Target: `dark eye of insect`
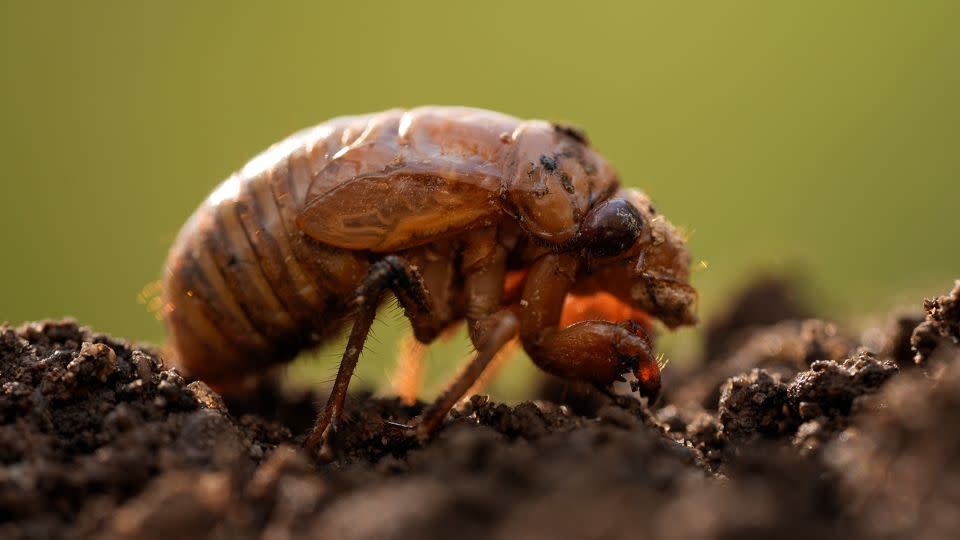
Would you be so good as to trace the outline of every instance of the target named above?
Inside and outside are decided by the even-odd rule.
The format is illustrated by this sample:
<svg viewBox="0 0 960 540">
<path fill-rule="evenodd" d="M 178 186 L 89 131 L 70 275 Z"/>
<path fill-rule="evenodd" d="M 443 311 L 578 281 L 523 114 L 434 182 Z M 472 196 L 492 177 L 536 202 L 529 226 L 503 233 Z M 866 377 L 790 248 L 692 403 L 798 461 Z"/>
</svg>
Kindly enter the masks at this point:
<svg viewBox="0 0 960 540">
<path fill-rule="evenodd" d="M 625 200 L 621 199 L 612 199 L 601 203 L 592 209 L 585 217 L 581 231 L 584 244 L 591 253 L 598 256 L 613 256 L 624 252 L 634 244 L 642 232 L 644 224 L 643 218 L 634 206 Z"/>
</svg>

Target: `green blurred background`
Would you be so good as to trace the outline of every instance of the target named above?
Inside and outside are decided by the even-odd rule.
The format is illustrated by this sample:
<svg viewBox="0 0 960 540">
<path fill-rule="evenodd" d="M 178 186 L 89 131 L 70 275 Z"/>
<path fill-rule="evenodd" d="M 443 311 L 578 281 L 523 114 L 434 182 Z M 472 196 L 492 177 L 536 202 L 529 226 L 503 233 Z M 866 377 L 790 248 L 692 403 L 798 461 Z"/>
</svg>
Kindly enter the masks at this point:
<svg viewBox="0 0 960 540">
<path fill-rule="evenodd" d="M 469 105 L 580 124 L 629 182 L 649 192 L 670 219 L 695 231 L 691 244 L 695 258 L 710 263 L 696 278 L 707 315 L 758 269 L 798 271 L 808 277 L 808 292 L 824 315 L 842 319 L 944 291 L 960 272 L 956 209 L 960 192 L 960 3 L 956 2 L 515 2 L 19 2 L 0 4 L 0 136 L 3 176 L 0 198 L 0 320 L 12 322 L 69 315 L 114 335 L 161 342 L 163 327 L 136 298 L 143 287 L 157 278 L 168 247 L 180 225 L 215 184 L 263 148 L 295 130 L 337 115 L 428 103 Z M 370 385 L 382 380 L 401 323 L 380 326 L 359 376 Z M 318 352 L 319 368 L 296 370 L 297 376 L 329 378 L 339 351 Z M 462 340 L 430 357 L 467 354 Z M 439 377 L 451 361 L 431 369 Z M 695 343 L 693 333 L 674 341 Z"/>
</svg>

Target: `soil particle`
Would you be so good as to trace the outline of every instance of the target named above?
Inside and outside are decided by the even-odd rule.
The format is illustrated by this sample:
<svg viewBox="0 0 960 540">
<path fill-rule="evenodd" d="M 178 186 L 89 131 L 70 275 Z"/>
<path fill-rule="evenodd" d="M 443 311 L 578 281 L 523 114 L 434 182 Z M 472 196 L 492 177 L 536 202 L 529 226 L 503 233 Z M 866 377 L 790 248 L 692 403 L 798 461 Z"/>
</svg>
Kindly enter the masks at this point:
<svg viewBox="0 0 960 540">
<path fill-rule="evenodd" d="M 924 318 L 919 315 L 919 308 L 916 313 L 900 314 L 890 317 L 883 326 L 865 329 L 862 336 L 862 346 L 868 350 L 875 351 L 878 358 L 888 358 L 894 361 L 901 370 L 913 368 L 919 366 L 915 361 L 915 352 L 911 343 L 912 336 L 916 328 L 923 322 Z"/>
<path fill-rule="evenodd" d="M 834 361 L 817 361 L 812 364 L 810 370 L 799 373 L 794 379 L 787 390 L 787 394 L 792 405 L 802 419 L 808 420 L 823 416 L 834 417 L 847 414 L 855 398 L 876 391 L 885 381 L 899 371 L 894 361 L 879 361 L 869 352 L 862 352 L 856 356 L 839 363 Z"/>
<path fill-rule="evenodd" d="M 761 436 L 771 437 L 788 433 L 797 423 L 788 404 L 787 393 L 787 385 L 782 382 L 780 376 L 755 368 L 748 374 L 730 378 L 722 387 L 719 409 L 719 421 L 726 439 L 733 442 L 748 441 Z"/>
<path fill-rule="evenodd" d="M 928 360 L 942 343 L 945 349 L 953 349 L 948 354 L 952 354 L 960 343 L 960 280 L 957 280 L 952 291 L 947 295 L 925 300 L 923 306 L 926 313 L 926 319 L 914 330 L 911 340 L 911 346 L 915 353 L 915 363 L 921 364 Z"/>
<path fill-rule="evenodd" d="M 702 453 L 711 470 L 716 470 L 719 466 L 725 441 L 722 434 L 720 425 L 712 415 L 701 412 L 688 424 L 686 432 L 687 442 L 691 444 Z"/>
</svg>

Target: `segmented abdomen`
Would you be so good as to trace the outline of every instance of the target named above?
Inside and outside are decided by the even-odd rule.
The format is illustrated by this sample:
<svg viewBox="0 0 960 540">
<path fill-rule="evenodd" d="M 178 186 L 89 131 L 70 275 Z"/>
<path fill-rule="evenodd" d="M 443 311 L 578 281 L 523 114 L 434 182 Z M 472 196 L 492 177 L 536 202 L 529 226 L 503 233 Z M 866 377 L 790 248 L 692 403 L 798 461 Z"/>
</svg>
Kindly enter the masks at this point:
<svg viewBox="0 0 960 540">
<path fill-rule="evenodd" d="M 341 327 L 348 304 L 368 265 L 368 254 L 328 247 L 304 235 L 296 223 L 309 195 L 315 197 L 360 174 L 400 166 L 408 159 L 441 175 L 466 166 L 476 177 L 498 177 L 506 154 L 505 140 L 520 121 L 498 113 L 467 108 L 423 107 L 409 111 L 393 110 L 362 116 L 342 117 L 298 133 L 271 147 L 218 187 L 183 227 L 170 252 L 164 278 L 166 317 L 173 360 L 196 376 L 215 384 L 226 385 L 293 357 L 296 353 L 323 340 Z M 380 146 L 368 159 L 356 159 L 341 150 L 362 148 L 375 143 Z"/>
<path fill-rule="evenodd" d="M 341 147 L 357 136 L 367 122 L 365 118 L 343 118 L 294 135 L 255 158 L 216 189 L 182 228 L 168 258 L 164 279 L 166 319 L 175 362 L 193 374 L 211 382 L 229 384 L 270 365 L 290 360 L 297 352 L 322 340 L 341 326 L 345 300 L 363 277 L 367 262 L 356 254 L 323 246 L 302 235 L 295 222 L 312 178 Z"/>
</svg>

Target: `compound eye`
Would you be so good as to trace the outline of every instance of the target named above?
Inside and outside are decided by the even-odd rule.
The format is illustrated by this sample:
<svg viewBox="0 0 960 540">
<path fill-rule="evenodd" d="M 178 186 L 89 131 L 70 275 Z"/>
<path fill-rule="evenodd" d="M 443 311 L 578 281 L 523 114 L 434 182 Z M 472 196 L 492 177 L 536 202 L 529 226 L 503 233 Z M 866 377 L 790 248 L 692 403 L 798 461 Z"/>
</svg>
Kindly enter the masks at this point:
<svg viewBox="0 0 960 540">
<path fill-rule="evenodd" d="M 591 254 L 598 256 L 614 256 L 622 253 L 629 249 L 636 242 L 644 227 L 644 219 L 638 210 L 630 203 L 623 199 L 612 199 L 603 202 L 594 207 L 586 216 L 581 229 L 581 233 L 585 246 Z"/>
</svg>

